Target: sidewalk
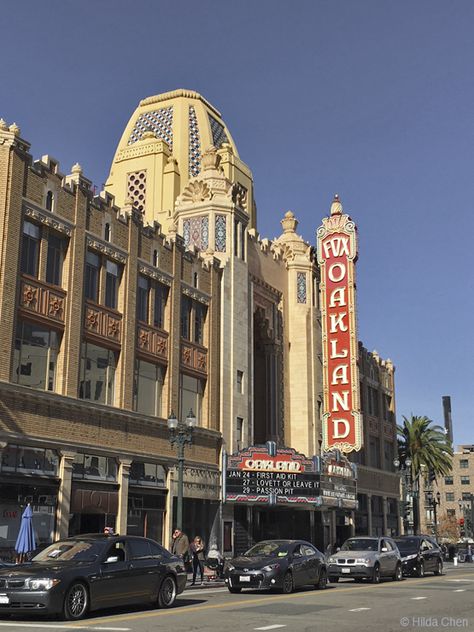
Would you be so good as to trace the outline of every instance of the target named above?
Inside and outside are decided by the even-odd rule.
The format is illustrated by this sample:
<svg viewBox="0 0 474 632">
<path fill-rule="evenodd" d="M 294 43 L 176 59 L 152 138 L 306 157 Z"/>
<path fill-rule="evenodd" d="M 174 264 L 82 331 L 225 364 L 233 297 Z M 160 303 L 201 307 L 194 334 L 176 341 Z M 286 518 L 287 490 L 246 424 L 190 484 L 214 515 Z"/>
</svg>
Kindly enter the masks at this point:
<svg viewBox="0 0 474 632">
<path fill-rule="evenodd" d="M 226 585 L 223 578 L 217 578 L 215 579 L 208 576 L 204 576 L 204 581 L 201 585 L 200 581 L 197 581 L 195 585 L 192 585 L 192 574 L 188 574 L 188 578 L 185 590 L 196 590 L 212 588 L 216 588 L 225 587 Z"/>
</svg>

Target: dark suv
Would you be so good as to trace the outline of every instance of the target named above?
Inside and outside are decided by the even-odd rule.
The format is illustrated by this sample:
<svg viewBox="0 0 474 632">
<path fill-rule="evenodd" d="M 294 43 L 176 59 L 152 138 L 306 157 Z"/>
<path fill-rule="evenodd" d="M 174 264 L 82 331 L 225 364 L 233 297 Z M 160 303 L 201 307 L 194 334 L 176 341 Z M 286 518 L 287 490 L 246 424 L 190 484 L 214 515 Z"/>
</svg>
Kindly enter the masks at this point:
<svg viewBox="0 0 474 632">
<path fill-rule="evenodd" d="M 422 578 L 426 572 L 432 572 L 436 575 L 441 575 L 443 571 L 443 554 L 439 546 L 430 536 L 418 535 L 416 536 L 402 536 L 394 538 L 402 557 L 402 566 L 404 575 L 415 575 Z"/>
</svg>

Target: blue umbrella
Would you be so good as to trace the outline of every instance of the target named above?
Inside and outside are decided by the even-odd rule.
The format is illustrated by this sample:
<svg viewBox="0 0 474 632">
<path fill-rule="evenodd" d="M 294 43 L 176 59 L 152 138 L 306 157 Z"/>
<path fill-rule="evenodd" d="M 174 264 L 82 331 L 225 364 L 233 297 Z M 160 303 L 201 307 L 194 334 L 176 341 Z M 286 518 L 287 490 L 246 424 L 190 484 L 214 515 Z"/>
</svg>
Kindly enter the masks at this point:
<svg viewBox="0 0 474 632">
<path fill-rule="evenodd" d="M 15 546 L 15 550 L 18 554 L 18 561 L 22 562 L 26 560 L 26 555 L 36 549 L 36 544 L 32 521 L 33 512 L 29 503 L 23 513 L 19 532 Z"/>
</svg>

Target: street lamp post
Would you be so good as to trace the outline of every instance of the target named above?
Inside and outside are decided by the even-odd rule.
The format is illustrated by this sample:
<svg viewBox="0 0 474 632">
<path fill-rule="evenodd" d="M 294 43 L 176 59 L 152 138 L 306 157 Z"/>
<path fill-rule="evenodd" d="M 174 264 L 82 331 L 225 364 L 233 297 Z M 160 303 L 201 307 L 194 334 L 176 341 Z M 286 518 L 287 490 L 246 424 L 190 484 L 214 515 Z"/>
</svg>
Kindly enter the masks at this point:
<svg viewBox="0 0 474 632">
<path fill-rule="evenodd" d="M 410 505 L 412 491 L 411 476 L 411 460 L 409 457 L 402 460 L 395 458 L 393 462 L 394 465 L 397 469 L 401 477 L 402 489 L 403 526 L 404 534 L 408 534 L 409 528 L 409 524 L 408 505 Z"/>
<path fill-rule="evenodd" d="M 178 421 L 172 410 L 167 421 L 169 432 L 170 443 L 177 446 L 178 464 L 178 486 L 177 507 L 176 528 L 182 531 L 183 525 L 183 484 L 184 462 L 184 451 L 186 443 L 192 445 L 193 430 L 196 425 L 196 417 L 191 409 L 186 418 L 185 422 Z"/>
<path fill-rule="evenodd" d="M 438 534 L 437 521 L 437 508 L 440 504 L 441 495 L 439 490 L 436 495 L 436 499 L 435 499 L 431 490 L 428 490 L 427 494 L 429 506 L 433 509 L 433 524 L 434 534 L 436 538 Z"/>
</svg>

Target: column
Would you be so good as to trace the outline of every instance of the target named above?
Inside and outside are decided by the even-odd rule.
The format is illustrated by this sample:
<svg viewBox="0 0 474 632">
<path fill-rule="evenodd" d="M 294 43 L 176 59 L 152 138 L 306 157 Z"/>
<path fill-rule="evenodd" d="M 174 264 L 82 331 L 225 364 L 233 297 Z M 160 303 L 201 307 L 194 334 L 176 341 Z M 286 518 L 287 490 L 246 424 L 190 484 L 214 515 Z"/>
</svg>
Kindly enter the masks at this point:
<svg viewBox="0 0 474 632">
<path fill-rule="evenodd" d="M 76 453 L 68 451 L 61 451 L 60 456 L 60 465 L 59 472 L 60 482 L 58 496 L 58 500 L 56 528 L 55 539 L 62 539 L 68 537 L 69 533 L 69 526 L 71 499 L 73 462 Z"/>
<path fill-rule="evenodd" d="M 365 496 L 367 496 L 367 505 L 368 525 L 368 535 L 371 536 L 372 534 L 372 494 L 369 493 Z"/>
<path fill-rule="evenodd" d="M 355 535 L 355 510 L 351 510 L 350 515 L 350 533 L 351 537 L 354 537 Z"/>
<path fill-rule="evenodd" d="M 388 504 L 386 495 L 385 497 L 384 495 L 382 498 L 383 519 L 383 535 L 392 535 L 388 533 L 387 510 Z"/>
<path fill-rule="evenodd" d="M 127 533 L 128 498 L 129 478 L 130 468 L 132 461 L 128 459 L 121 459 L 120 462 L 118 475 L 120 484 L 118 503 L 118 511 L 115 531 L 122 535 Z"/>
</svg>

